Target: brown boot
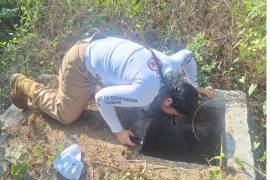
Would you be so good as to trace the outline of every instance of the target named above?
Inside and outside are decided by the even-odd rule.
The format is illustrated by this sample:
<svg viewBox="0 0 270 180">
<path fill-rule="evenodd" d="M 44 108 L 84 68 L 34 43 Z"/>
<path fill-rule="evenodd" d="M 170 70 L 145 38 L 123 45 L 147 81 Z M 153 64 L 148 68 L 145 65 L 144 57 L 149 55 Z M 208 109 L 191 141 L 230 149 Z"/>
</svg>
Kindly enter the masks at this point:
<svg viewBox="0 0 270 180">
<path fill-rule="evenodd" d="M 33 99 L 32 98 L 33 94 L 39 84 L 35 81 L 32 80 L 21 74 L 13 74 L 10 78 L 10 84 L 12 89 L 11 92 L 11 99 L 13 104 L 19 108 L 23 109 L 27 109 L 28 107 L 28 101 Z"/>
</svg>

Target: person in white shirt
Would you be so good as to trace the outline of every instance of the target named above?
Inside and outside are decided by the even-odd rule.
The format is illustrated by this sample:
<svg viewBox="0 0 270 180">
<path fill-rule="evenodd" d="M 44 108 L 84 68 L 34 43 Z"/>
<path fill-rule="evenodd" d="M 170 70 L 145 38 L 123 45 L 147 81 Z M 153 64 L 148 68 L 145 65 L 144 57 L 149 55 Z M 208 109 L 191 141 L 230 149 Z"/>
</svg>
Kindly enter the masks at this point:
<svg viewBox="0 0 270 180">
<path fill-rule="evenodd" d="M 196 107 L 198 100 L 198 96 L 205 95 L 209 97 L 213 97 L 213 91 L 208 91 L 198 87 L 197 78 L 197 69 L 195 59 L 191 51 L 187 50 L 182 50 L 171 56 L 168 56 L 163 53 L 156 50 L 147 48 L 137 43 L 128 40 L 115 37 L 102 37 L 94 36 L 79 42 L 72 47 L 66 54 L 59 72 L 59 87 L 57 90 L 49 89 L 38 83 L 20 74 L 11 75 L 11 79 L 12 93 L 11 94 L 12 102 L 18 107 L 23 109 L 36 107 L 53 118 L 65 124 L 68 124 L 76 120 L 87 105 L 91 97 L 95 96 L 96 103 L 102 116 L 112 131 L 117 137 L 122 144 L 131 145 L 136 145 L 130 140 L 130 136 L 135 136 L 132 132 L 123 128 L 116 114 L 115 107 L 142 107 L 149 106 L 155 99 L 160 98 L 160 107 L 165 113 L 178 116 L 192 112 Z M 184 70 L 189 82 L 182 82 L 177 85 L 169 81 L 170 74 L 179 73 Z M 103 86 L 95 95 L 97 85 Z"/>
</svg>

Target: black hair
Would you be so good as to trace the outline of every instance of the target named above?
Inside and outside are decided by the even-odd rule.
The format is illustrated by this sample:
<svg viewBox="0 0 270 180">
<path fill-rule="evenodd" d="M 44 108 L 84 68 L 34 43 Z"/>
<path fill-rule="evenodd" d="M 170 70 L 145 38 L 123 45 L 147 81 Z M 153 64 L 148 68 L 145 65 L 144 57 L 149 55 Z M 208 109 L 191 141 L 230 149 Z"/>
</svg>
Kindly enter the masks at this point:
<svg viewBox="0 0 270 180">
<path fill-rule="evenodd" d="M 173 103 L 170 105 L 179 112 L 182 113 L 186 114 L 190 114 L 194 111 L 198 104 L 198 93 L 196 89 L 190 84 L 186 82 L 181 82 L 179 86 L 174 86 L 170 87 L 168 94 L 173 100 Z"/>
<path fill-rule="evenodd" d="M 168 97 L 172 98 L 173 102 L 172 102 L 171 106 L 175 109 L 180 113 L 188 114 L 192 114 L 196 108 L 198 104 L 198 92 L 196 88 L 192 85 L 184 80 L 184 78 L 181 78 L 181 73 L 170 72 L 165 75 L 166 84 L 163 87 L 165 91 L 163 97 L 164 98 Z"/>
<path fill-rule="evenodd" d="M 182 77 L 180 73 L 172 72 L 168 72 L 164 77 L 165 82 L 166 80 L 166 84 L 163 84 L 160 89 L 159 92 L 158 96 L 155 97 L 154 101 L 150 104 L 150 108 L 145 113 L 146 117 L 153 117 L 157 116 L 157 117 L 165 113 L 161 110 L 160 106 L 164 99 L 168 97 L 172 98 L 173 102 L 171 105 L 174 108 L 180 113 L 182 113 L 186 115 L 190 115 L 193 114 L 198 104 L 198 93 L 197 89 L 187 82 Z"/>
</svg>

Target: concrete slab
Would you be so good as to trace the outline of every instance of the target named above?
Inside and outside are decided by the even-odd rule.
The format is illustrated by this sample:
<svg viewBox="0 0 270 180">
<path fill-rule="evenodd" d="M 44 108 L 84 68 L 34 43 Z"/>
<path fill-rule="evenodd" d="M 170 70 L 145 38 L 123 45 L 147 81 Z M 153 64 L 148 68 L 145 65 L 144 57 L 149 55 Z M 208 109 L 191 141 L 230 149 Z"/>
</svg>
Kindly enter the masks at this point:
<svg viewBox="0 0 270 180">
<path fill-rule="evenodd" d="M 253 156 L 251 141 L 248 124 L 246 97 L 245 93 L 238 91 L 220 91 L 222 92 L 226 101 L 225 125 L 224 144 L 224 150 L 227 161 L 227 166 L 235 169 L 240 172 L 242 172 L 245 179 L 254 179 L 256 178 L 254 169 L 249 166 L 250 165 L 254 167 L 254 163 Z"/>
</svg>

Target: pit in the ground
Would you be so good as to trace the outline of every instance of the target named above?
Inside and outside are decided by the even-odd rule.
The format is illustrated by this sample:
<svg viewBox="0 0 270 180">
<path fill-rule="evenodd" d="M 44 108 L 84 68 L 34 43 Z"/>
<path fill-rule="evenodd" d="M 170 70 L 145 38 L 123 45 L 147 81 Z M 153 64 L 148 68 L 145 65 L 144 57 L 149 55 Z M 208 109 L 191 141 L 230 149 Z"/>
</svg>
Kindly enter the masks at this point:
<svg viewBox="0 0 270 180">
<path fill-rule="evenodd" d="M 221 140 L 221 136 L 224 131 L 225 115 L 225 106 L 223 105 L 215 106 L 218 105 L 214 103 L 214 106 L 209 105 L 207 106 L 203 106 L 197 111 L 194 122 L 194 126 L 192 126 L 192 117 L 184 117 L 175 119 L 175 123 L 171 120 L 172 118 L 160 112 L 154 117 L 152 117 L 144 139 L 144 143 L 140 152 L 145 155 L 175 161 L 189 162 L 201 164 L 207 164 L 210 159 L 220 153 Z M 213 161 L 212 164 L 218 163 Z"/>
</svg>

